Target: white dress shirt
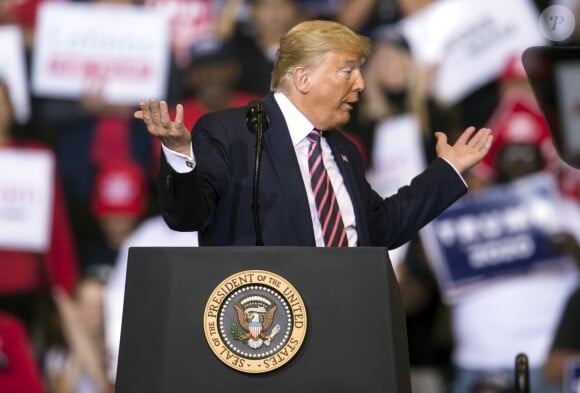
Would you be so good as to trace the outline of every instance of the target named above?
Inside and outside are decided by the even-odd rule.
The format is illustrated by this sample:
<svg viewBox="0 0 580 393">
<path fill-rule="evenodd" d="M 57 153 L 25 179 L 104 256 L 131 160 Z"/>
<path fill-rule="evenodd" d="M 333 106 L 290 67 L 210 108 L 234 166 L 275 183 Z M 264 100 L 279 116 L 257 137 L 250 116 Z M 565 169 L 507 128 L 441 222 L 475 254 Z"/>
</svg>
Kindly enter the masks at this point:
<svg viewBox="0 0 580 393">
<path fill-rule="evenodd" d="M 308 150 L 311 143 L 305 138 L 314 128 L 313 124 L 300 112 L 282 92 L 275 92 L 274 97 L 286 121 L 290 136 L 295 150 L 308 199 L 310 208 L 310 212 L 316 245 L 324 248 L 324 239 L 311 186 L 308 162 Z M 356 222 L 353 205 L 340 172 L 333 157 L 332 151 L 326 140 L 322 137 L 321 144 L 324 165 L 327 171 L 336 196 L 346 230 L 349 246 L 357 246 Z M 162 145 L 168 163 L 177 173 L 186 173 L 192 171 L 195 166 L 195 159 L 192 148 L 189 156 L 175 152 Z"/>
</svg>

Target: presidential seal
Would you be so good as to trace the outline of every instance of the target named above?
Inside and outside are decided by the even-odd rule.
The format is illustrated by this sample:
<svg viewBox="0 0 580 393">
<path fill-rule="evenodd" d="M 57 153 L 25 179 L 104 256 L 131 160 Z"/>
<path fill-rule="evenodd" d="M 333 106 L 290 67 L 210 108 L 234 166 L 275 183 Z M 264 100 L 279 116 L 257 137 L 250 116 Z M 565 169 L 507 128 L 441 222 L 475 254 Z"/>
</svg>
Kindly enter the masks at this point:
<svg viewBox="0 0 580 393">
<path fill-rule="evenodd" d="M 229 367 L 245 373 L 265 373 L 279 368 L 295 356 L 304 340 L 307 326 L 307 317 L 304 303 L 300 295 L 292 285 L 282 277 L 270 272 L 259 270 L 249 270 L 232 275 L 220 283 L 211 294 L 206 305 L 204 317 L 204 328 L 207 341 L 214 354 Z"/>
</svg>

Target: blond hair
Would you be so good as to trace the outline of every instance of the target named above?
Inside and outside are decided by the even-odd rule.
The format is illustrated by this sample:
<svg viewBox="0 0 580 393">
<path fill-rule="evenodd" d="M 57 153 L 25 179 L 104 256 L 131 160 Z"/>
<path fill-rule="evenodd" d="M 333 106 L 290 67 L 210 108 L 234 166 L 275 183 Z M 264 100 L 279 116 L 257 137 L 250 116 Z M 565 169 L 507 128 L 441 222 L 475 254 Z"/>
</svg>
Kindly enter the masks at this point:
<svg viewBox="0 0 580 393">
<path fill-rule="evenodd" d="M 358 34 L 340 23 L 324 20 L 313 20 L 300 23 L 292 28 L 286 35 L 281 38 L 276 62 L 273 69 L 270 87 L 271 92 L 283 88 L 295 67 L 300 66 L 310 67 L 315 65 L 320 56 L 332 51 L 343 50 L 355 52 L 365 58 L 372 52 L 372 44 L 369 38 Z"/>
</svg>

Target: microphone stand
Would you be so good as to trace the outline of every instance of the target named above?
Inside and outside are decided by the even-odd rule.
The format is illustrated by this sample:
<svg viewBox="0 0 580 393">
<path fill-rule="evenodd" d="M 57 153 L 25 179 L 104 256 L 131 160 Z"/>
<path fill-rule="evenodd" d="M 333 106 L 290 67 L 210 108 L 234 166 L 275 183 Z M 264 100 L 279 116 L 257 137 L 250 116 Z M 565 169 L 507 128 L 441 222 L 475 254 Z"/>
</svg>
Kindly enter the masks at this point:
<svg viewBox="0 0 580 393">
<path fill-rule="evenodd" d="M 254 169 L 253 192 L 253 198 L 252 205 L 256 238 L 256 246 L 264 246 L 261 230 L 259 211 L 259 181 L 261 162 L 261 157 L 263 146 L 263 125 L 262 116 L 258 116 L 258 121 L 256 129 L 256 143 L 255 145 L 256 153 Z"/>
<path fill-rule="evenodd" d="M 254 101 L 249 104 L 247 112 L 247 124 L 249 129 L 256 134 L 254 174 L 253 179 L 253 187 L 252 206 L 254 223 L 256 238 L 256 246 L 264 246 L 261 229 L 259 211 L 259 180 L 261 164 L 261 158 L 263 146 L 263 134 L 268 126 L 268 121 L 262 103 L 258 101 Z"/>
</svg>

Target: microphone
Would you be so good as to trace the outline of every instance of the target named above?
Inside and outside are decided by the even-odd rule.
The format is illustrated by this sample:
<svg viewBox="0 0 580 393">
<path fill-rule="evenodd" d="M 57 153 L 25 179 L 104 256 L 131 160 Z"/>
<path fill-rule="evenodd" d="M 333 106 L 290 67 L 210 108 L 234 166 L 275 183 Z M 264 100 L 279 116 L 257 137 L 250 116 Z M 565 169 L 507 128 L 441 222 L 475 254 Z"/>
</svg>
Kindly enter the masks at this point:
<svg viewBox="0 0 580 393">
<path fill-rule="evenodd" d="M 246 120 L 247 126 L 250 131 L 255 134 L 263 133 L 268 127 L 269 121 L 266 115 L 264 107 L 261 101 L 257 100 L 253 100 L 247 105 L 246 116 Z"/>
<path fill-rule="evenodd" d="M 253 181 L 253 189 L 252 206 L 256 239 L 256 246 L 264 246 L 261 231 L 259 213 L 259 178 L 261 162 L 261 154 L 263 146 L 263 134 L 269 126 L 269 122 L 262 102 L 258 100 L 253 100 L 247 105 L 246 114 L 246 123 L 249 130 L 256 135 L 254 176 Z"/>
<path fill-rule="evenodd" d="M 528 359 L 527 355 L 521 353 L 516 356 L 515 363 L 515 393 L 530 393 L 529 370 Z"/>
</svg>

